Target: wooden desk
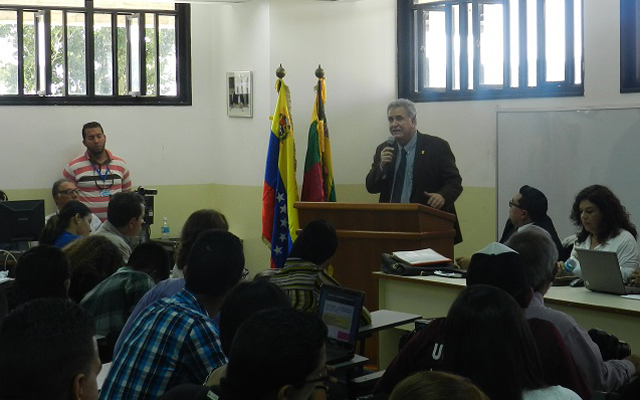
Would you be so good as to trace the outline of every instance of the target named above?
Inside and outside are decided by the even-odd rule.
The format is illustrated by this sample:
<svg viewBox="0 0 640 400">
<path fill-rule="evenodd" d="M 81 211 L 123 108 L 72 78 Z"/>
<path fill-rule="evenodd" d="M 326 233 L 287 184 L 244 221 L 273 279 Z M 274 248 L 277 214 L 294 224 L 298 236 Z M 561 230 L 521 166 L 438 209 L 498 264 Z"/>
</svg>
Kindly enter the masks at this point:
<svg viewBox="0 0 640 400">
<path fill-rule="evenodd" d="M 566 313 L 573 317 L 579 325 L 587 330 L 596 327 L 613 334 L 630 344 L 633 353 L 640 353 L 640 301 L 609 294 L 592 292 L 585 288 L 574 288 L 566 287 L 552 287 L 545 297 L 545 304 L 549 307 Z M 406 312 L 419 314 L 426 318 L 446 316 L 448 310 L 460 291 L 466 287 L 466 280 L 431 276 L 425 277 L 402 277 L 376 272 L 373 276 L 378 279 L 379 289 L 379 307 Z M 385 368 L 397 351 L 397 339 L 399 335 L 398 328 L 393 336 L 381 331 L 379 336 L 380 368 Z"/>
</svg>

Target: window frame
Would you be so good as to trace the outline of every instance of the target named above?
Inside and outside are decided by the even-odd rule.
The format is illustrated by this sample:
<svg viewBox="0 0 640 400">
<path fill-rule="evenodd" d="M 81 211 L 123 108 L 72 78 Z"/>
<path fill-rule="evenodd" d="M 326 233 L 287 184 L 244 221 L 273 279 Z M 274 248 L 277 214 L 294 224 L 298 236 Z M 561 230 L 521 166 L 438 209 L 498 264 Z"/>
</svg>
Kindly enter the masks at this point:
<svg viewBox="0 0 640 400">
<path fill-rule="evenodd" d="M 640 38 L 636 38 L 636 33 L 640 28 L 638 20 L 640 17 L 640 1 L 636 0 L 620 0 L 620 93 L 633 93 L 640 92 L 640 60 L 637 60 L 638 55 L 637 47 L 640 46 Z"/>
<path fill-rule="evenodd" d="M 192 104 L 191 40 L 191 25 L 190 4 L 177 2 L 174 10 L 163 10 L 94 8 L 92 0 L 85 0 L 85 7 L 35 7 L 26 5 L 10 6 L 0 6 L 0 10 L 17 11 L 18 94 L 0 94 L 0 105 L 89 105 L 105 105 L 122 106 L 131 105 L 168 106 L 184 105 L 188 106 Z M 139 39 L 140 56 L 142 61 L 140 77 L 141 94 L 137 95 L 118 95 L 117 17 L 121 15 L 132 15 L 140 14 L 140 32 Z M 24 94 L 24 56 L 23 19 L 24 12 L 44 12 L 45 24 L 46 95 L 38 94 L 38 75 L 36 66 L 36 94 Z M 86 94 L 68 94 L 69 74 L 67 60 L 67 13 L 77 13 L 84 14 L 85 46 L 85 66 Z M 94 67 L 95 58 L 94 25 L 94 14 L 107 14 L 111 16 L 111 36 L 112 44 L 111 54 L 112 88 L 111 95 L 96 95 Z M 176 95 L 160 95 L 159 77 L 160 73 L 159 52 L 159 36 L 158 21 L 161 16 L 171 16 L 175 18 Z M 52 68 L 51 57 L 51 11 L 62 11 L 64 81 L 64 91 L 62 96 L 51 95 Z M 156 47 L 155 56 L 155 74 L 153 78 L 156 83 L 154 95 L 146 95 L 146 74 L 145 15 L 154 15 L 154 31 Z M 132 85 L 128 73 L 127 86 Z M 39 60 L 36 54 L 36 65 Z"/>
<path fill-rule="evenodd" d="M 584 50 L 580 55 L 580 62 L 581 79 L 579 84 L 574 84 L 574 46 L 578 40 L 583 49 L 584 27 L 580 38 L 574 38 L 574 0 L 565 0 L 565 77 L 563 82 L 545 82 L 546 62 L 544 57 L 538 57 L 536 68 L 537 85 L 533 87 L 528 87 L 528 75 L 526 29 L 526 0 L 519 0 L 519 60 L 518 71 L 511 71 L 510 59 L 511 55 L 509 14 L 509 0 L 449 0 L 423 4 L 413 4 L 414 0 L 398 0 L 397 15 L 397 58 L 398 74 L 397 81 L 399 97 L 406 98 L 416 102 L 477 100 L 517 98 L 584 96 Z M 480 73 L 480 52 L 479 23 L 474 23 L 472 27 L 475 40 L 473 66 L 473 89 L 468 89 L 469 77 L 469 56 L 467 46 L 468 21 L 467 12 L 460 11 L 460 89 L 453 89 L 453 58 L 452 43 L 453 39 L 451 13 L 452 6 L 457 3 L 462 11 L 469 2 L 472 6 L 472 20 L 479 21 L 478 4 L 503 4 L 503 85 L 483 85 L 479 83 Z M 420 81 L 424 76 L 424 57 L 419 57 L 422 52 L 420 48 L 424 35 L 421 31 L 423 12 L 443 6 L 446 14 L 447 60 L 446 88 L 428 88 Z M 543 10 L 544 0 L 537 0 L 537 54 L 545 54 L 545 47 Z M 510 87 L 512 73 L 518 73 L 518 87 Z"/>
</svg>

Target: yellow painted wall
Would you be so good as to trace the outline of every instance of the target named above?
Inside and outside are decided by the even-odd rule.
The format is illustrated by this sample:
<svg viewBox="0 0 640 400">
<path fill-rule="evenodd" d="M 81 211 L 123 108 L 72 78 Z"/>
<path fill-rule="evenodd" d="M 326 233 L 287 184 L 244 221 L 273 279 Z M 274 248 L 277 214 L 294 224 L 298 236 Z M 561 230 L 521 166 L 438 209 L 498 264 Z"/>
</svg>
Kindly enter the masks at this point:
<svg viewBox="0 0 640 400">
<path fill-rule="evenodd" d="M 155 199 L 155 223 L 152 227 L 152 237 L 159 237 L 163 217 L 167 217 L 170 225 L 172 238 L 179 236 L 182 226 L 191 213 L 201 208 L 214 208 L 225 214 L 230 224 L 230 230 L 244 241 L 247 268 L 253 273 L 269 267 L 269 251 L 262 241 L 260 234 L 261 228 L 261 209 L 262 187 L 211 184 L 201 185 L 163 185 L 159 186 L 147 185 L 146 188 L 156 188 L 159 192 Z M 456 256 L 469 256 L 478 249 L 483 247 L 489 242 L 495 240 L 495 200 L 496 194 L 494 188 L 483 188 L 465 187 L 463 193 L 456 203 L 465 241 L 455 247 Z M 377 202 L 377 196 L 367 193 L 363 185 L 357 184 L 337 185 L 336 189 L 339 201 L 352 202 L 373 203 Z M 51 198 L 49 189 L 27 189 L 25 190 L 6 190 L 10 200 L 31 199 L 45 199 L 45 213 L 52 213 L 56 208 Z"/>
</svg>

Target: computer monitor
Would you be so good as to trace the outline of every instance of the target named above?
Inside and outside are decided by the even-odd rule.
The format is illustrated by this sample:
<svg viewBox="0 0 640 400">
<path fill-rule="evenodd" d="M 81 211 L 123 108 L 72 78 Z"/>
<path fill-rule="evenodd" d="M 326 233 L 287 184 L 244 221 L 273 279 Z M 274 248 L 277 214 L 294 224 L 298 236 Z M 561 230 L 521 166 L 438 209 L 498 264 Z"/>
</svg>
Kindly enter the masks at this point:
<svg viewBox="0 0 640 400">
<path fill-rule="evenodd" d="M 21 242 L 37 241 L 44 226 L 44 200 L 19 200 L 15 201 L 6 201 L 0 202 L 0 243 L 6 243 L 17 244 Z"/>
</svg>

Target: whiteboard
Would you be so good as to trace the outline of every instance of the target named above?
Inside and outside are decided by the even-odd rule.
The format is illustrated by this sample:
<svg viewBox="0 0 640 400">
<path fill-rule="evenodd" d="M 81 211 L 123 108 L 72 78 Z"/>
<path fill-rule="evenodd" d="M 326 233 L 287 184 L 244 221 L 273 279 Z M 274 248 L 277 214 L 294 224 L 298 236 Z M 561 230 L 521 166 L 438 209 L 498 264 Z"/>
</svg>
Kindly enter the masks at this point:
<svg viewBox="0 0 640 400">
<path fill-rule="evenodd" d="M 593 184 L 606 185 L 616 194 L 631 215 L 631 222 L 640 227 L 640 108 L 621 109 L 597 109 L 541 111 L 531 110 L 524 111 L 498 110 L 497 115 L 497 235 L 498 239 L 508 217 L 508 202 L 525 183 L 544 192 L 549 202 L 549 213 L 561 239 L 578 231 L 569 218 L 575 195 L 582 189 Z"/>
</svg>

